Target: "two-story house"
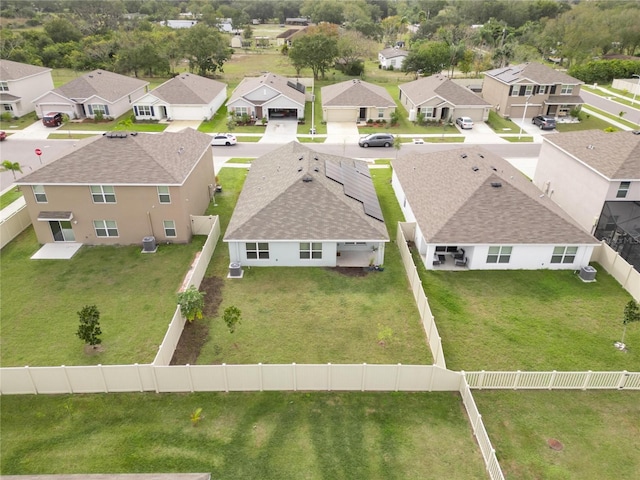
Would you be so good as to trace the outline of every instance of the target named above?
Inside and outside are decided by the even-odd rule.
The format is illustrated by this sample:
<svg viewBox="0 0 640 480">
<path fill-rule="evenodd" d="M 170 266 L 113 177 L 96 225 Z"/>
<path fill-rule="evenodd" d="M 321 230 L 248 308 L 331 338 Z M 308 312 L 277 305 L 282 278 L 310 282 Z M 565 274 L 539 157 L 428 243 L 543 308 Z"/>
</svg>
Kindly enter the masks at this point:
<svg viewBox="0 0 640 480">
<path fill-rule="evenodd" d="M 544 137 L 534 178 L 534 182 L 544 193 L 560 206 L 583 228 L 608 244 L 640 272 L 640 132 L 617 132 L 609 133 L 599 130 L 561 133 Z"/>
<path fill-rule="evenodd" d="M 402 66 L 408 55 L 408 52 L 402 49 L 395 47 L 397 48 L 387 48 L 383 50 L 378 53 L 378 57 L 380 68 L 387 70 L 388 69 L 401 70 Z"/>
<path fill-rule="evenodd" d="M 113 132 L 83 140 L 69 152 L 16 182 L 21 187 L 38 241 L 42 244 L 54 242 L 76 242 L 89 245 L 104 244 L 140 244 L 144 237 L 153 236 L 160 243 L 187 243 L 192 236 L 190 215 L 202 215 L 209 204 L 215 181 L 211 137 L 189 128 L 176 133 L 167 132 L 160 134 Z"/>
<path fill-rule="evenodd" d="M 46 68 L 2 59 L 0 62 L 0 113 L 9 112 L 14 117 L 20 117 L 34 111 L 35 107 L 32 101 L 54 87 L 50 68 Z"/>
<path fill-rule="evenodd" d="M 505 67 L 484 72 L 485 76 L 482 89 L 482 97 L 493 106 L 499 115 L 506 118 L 531 118 L 538 115 L 547 115 L 555 117 L 565 117 L 575 108 L 581 106 L 584 102 L 580 96 L 580 88 L 583 82 L 564 73 L 538 63 L 531 62 L 518 65 Z"/>
</svg>

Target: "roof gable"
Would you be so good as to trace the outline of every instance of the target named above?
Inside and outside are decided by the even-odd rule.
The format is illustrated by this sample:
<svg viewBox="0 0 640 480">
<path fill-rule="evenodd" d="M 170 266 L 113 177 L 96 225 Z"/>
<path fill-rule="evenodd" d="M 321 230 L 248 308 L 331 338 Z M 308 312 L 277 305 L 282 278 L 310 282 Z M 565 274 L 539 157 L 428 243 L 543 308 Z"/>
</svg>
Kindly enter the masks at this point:
<svg viewBox="0 0 640 480">
<path fill-rule="evenodd" d="M 248 101 L 247 96 L 262 87 L 267 87 L 273 91 L 284 96 L 301 105 L 305 105 L 306 94 L 289 85 L 289 83 L 297 84 L 292 79 L 271 73 L 267 73 L 259 77 L 245 77 L 235 89 L 227 103 L 230 104 L 242 98 Z"/>
<path fill-rule="evenodd" d="M 221 82 L 189 73 L 183 73 L 164 83 L 150 92 L 157 98 L 170 104 L 195 105 L 206 105 L 213 101 L 218 95 L 226 89 L 226 84 Z"/>
<path fill-rule="evenodd" d="M 148 85 L 148 82 L 115 73 L 102 70 L 95 70 L 73 80 L 60 87 L 52 91 L 68 99 L 83 101 L 91 97 L 96 96 L 113 103 L 129 94 Z"/>
<path fill-rule="evenodd" d="M 424 77 L 408 83 L 404 84 L 399 87 L 405 96 L 415 105 L 420 105 L 433 97 L 437 96 L 450 103 L 457 106 L 463 105 L 468 106 L 475 105 L 484 107 L 490 104 L 467 88 L 457 84 L 450 79 L 440 74 L 436 74 L 428 77 Z"/>
<path fill-rule="evenodd" d="M 52 71 L 48 68 L 21 63 L 3 59 L 0 59 L 0 81 L 9 81 L 16 80 Z"/>
<path fill-rule="evenodd" d="M 404 50 L 397 48 L 387 48 L 379 52 L 380 55 L 386 59 L 394 58 L 399 57 L 406 57 L 408 54 L 408 52 Z"/>
<path fill-rule="evenodd" d="M 488 76 L 506 84 L 518 83 L 522 80 L 527 80 L 533 83 L 541 85 L 558 84 L 570 84 L 574 85 L 583 84 L 583 82 L 562 72 L 536 62 L 531 62 L 523 64 L 505 67 L 484 72 Z"/>
<path fill-rule="evenodd" d="M 326 86 L 321 89 L 322 101 L 323 106 L 349 106 L 358 107 L 362 106 L 379 107 L 396 107 L 395 102 L 385 88 L 358 80 L 351 80 Z"/>
</svg>

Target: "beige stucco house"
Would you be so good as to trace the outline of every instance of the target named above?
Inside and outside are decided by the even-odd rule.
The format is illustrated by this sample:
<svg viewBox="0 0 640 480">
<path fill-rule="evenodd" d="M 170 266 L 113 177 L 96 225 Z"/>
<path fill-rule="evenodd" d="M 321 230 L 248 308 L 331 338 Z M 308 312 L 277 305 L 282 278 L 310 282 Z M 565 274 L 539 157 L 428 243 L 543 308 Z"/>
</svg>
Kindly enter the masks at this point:
<svg viewBox="0 0 640 480">
<path fill-rule="evenodd" d="M 186 129 L 180 132 L 156 134 L 114 132 L 86 139 L 62 156 L 16 182 L 21 187 L 38 241 L 42 244 L 53 242 L 77 242 L 90 245 L 105 244 L 138 244 L 144 237 L 153 236 L 158 242 L 185 243 L 192 237 L 190 215 L 202 215 L 209 204 L 215 180 L 210 136 L 191 129 Z"/>
<path fill-rule="evenodd" d="M 539 63 L 531 62 L 523 64 L 505 67 L 484 72 L 484 78 L 482 90 L 482 97 L 494 107 L 498 114 L 506 118 L 531 118 L 538 115 L 547 115 L 555 117 L 566 117 L 572 109 L 581 106 L 584 102 L 580 96 L 580 88 L 583 82 L 564 73 Z"/>
<path fill-rule="evenodd" d="M 34 99 L 37 114 L 39 118 L 50 112 L 61 112 L 73 119 L 93 118 L 100 112 L 106 117 L 116 118 L 131 110 L 133 103 L 146 93 L 149 82 L 103 70 L 95 70 L 77 78 Z"/>
<path fill-rule="evenodd" d="M 370 119 L 375 120 L 389 120 L 391 115 L 396 109 L 396 103 L 385 88 L 356 79 L 326 86 L 321 88 L 323 121 L 342 122 L 365 122 Z"/>
<path fill-rule="evenodd" d="M 418 114 L 423 113 L 427 121 L 441 120 L 449 121 L 462 116 L 470 117 L 474 122 L 482 122 L 487 120 L 491 106 L 488 102 L 468 89 L 454 82 L 450 79 L 440 74 L 436 74 L 428 77 L 423 77 L 416 80 L 399 86 L 401 102 L 409 113 L 409 119 L 412 121 L 416 119 Z"/>
<path fill-rule="evenodd" d="M 37 66 L 1 59 L 0 62 L 0 113 L 10 112 L 13 117 L 20 117 L 34 111 L 35 107 L 33 100 L 53 88 L 53 82 L 50 68 Z"/>
<path fill-rule="evenodd" d="M 544 137 L 533 181 L 546 196 L 563 208 L 586 231 L 592 233 L 597 239 L 605 241 L 640 272 L 640 133 L 625 131 L 608 133 L 600 130 L 591 130 L 555 134 Z"/>
</svg>

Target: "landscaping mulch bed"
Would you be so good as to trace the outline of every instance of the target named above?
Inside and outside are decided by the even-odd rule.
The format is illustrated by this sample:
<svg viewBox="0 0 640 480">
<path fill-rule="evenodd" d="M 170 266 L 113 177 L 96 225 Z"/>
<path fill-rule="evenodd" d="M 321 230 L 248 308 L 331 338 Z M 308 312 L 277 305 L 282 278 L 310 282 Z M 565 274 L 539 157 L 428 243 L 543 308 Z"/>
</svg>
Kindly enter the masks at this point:
<svg viewBox="0 0 640 480">
<path fill-rule="evenodd" d="M 201 349 L 208 339 L 209 331 L 209 325 L 202 320 L 193 320 L 195 321 L 186 323 L 173 355 L 170 365 L 176 365 L 195 364 L 198 358 Z M 199 290 L 205 294 L 204 299 L 205 304 L 203 313 L 204 319 L 216 316 L 220 305 L 222 301 L 222 291 L 223 281 L 218 277 L 205 277 L 202 281 Z"/>
</svg>

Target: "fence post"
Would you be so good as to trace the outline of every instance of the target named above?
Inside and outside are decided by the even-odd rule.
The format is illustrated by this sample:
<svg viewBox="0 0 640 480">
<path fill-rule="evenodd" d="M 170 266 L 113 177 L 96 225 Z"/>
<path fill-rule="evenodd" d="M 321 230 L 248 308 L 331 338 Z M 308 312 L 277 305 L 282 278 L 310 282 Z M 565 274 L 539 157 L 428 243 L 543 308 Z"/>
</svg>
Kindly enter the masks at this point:
<svg viewBox="0 0 640 480">
<path fill-rule="evenodd" d="M 33 388 L 35 394 L 37 394 L 39 393 L 37 388 L 30 371 L 29 366 L 25 366 L 30 382 Z"/>
<path fill-rule="evenodd" d="M 138 363 L 135 363 L 134 365 L 136 369 L 138 379 L 140 388 L 140 392 L 142 392 L 144 391 L 142 379 L 140 372 L 140 367 Z"/>
<path fill-rule="evenodd" d="M 628 377 L 628 372 L 625 370 L 621 372 L 620 380 L 619 380 L 617 388 L 620 389 L 624 389 L 625 385 L 626 385 L 626 381 Z"/>
<path fill-rule="evenodd" d="M 363 363 L 362 373 L 361 380 L 361 391 L 364 392 L 365 390 L 366 369 L 367 364 L 365 363 Z"/>
<path fill-rule="evenodd" d="M 585 376 L 585 380 L 582 387 L 582 390 L 586 390 L 589 383 L 590 379 L 592 375 L 592 371 L 590 370 L 588 371 L 587 371 Z"/>
<path fill-rule="evenodd" d="M 65 365 L 61 365 L 61 369 L 62 368 L 65 375 L 66 384 L 67 384 L 68 391 L 70 394 L 74 393 L 71 385 Z"/>
<path fill-rule="evenodd" d="M 296 365 L 295 361 L 292 365 L 292 376 L 293 390 L 296 391 L 297 391 L 297 374 Z"/>
<path fill-rule="evenodd" d="M 327 390 L 330 391 L 331 391 L 331 363 L 328 363 L 327 366 L 328 366 L 327 371 Z"/>
<path fill-rule="evenodd" d="M 228 381 L 227 372 L 226 363 L 222 363 L 223 372 L 223 376 L 224 382 L 225 392 L 229 393 Z"/>
<path fill-rule="evenodd" d="M 102 364 L 98 364 L 97 366 L 98 366 L 103 384 L 105 392 L 105 393 L 109 393 L 108 384 L 107 386 L 106 378 L 105 378 Z"/>
<path fill-rule="evenodd" d="M 402 364 L 398 362 L 396 372 L 396 377 L 395 382 L 394 391 L 398 392 L 401 369 Z"/>
<path fill-rule="evenodd" d="M 261 361 L 258 365 L 259 373 L 259 384 L 260 392 L 264 391 L 263 390 L 263 373 L 262 364 Z"/>
<path fill-rule="evenodd" d="M 192 382 L 191 368 L 190 364 L 187 363 L 185 366 L 186 366 L 188 375 L 189 384 L 191 393 L 194 393 L 193 380 Z"/>
<path fill-rule="evenodd" d="M 484 380 L 485 372 L 486 371 L 482 370 L 478 378 L 478 383 L 477 387 L 481 390 L 482 389 Z"/>
<path fill-rule="evenodd" d="M 551 390 L 553 389 L 553 384 L 554 384 L 557 372 L 556 370 L 553 370 L 552 375 L 551 375 L 548 389 Z"/>
<path fill-rule="evenodd" d="M 476 420 L 473 425 L 473 432 L 477 437 L 476 433 L 478 429 L 478 425 L 482 420 L 482 414 L 478 413 Z"/>
<path fill-rule="evenodd" d="M 521 374 L 521 370 L 517 370 L 516 375 L 514 381 L 513 389 L 516 390 L 518 390 L 518 385 Z"/>
</svg>

